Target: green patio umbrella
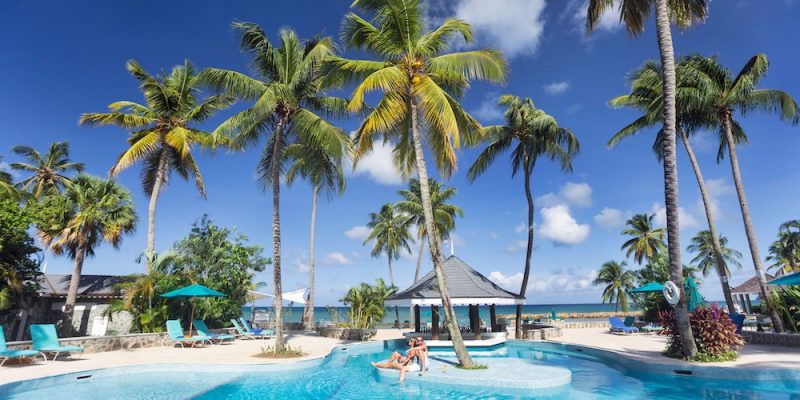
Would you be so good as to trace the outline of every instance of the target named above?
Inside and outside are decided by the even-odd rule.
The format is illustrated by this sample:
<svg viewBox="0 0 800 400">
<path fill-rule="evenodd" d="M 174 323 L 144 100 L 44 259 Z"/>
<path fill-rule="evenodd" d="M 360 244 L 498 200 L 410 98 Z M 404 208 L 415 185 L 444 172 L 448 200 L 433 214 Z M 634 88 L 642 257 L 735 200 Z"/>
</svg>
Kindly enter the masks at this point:
<svg viewBox="0 0 800 400">
<path fill-rule="evenodd" d="M 656 282 L 649 282 L 637 288 L 629 290 L 630 293 L 651 293 L 662 292 L 664 288 L 663 284 Z"/>
<path fill-rule="evenodd" d="M 170 298 L 184 298 L 207 297 L 226 297 L 225 294 L 199 284 L 194 284 L 181 288 L 163 294 L 159 297 Z M 192 335 L 194 313 L 195 309 L 194 303 L 192 303 L 192 308 L 189 327 L 189 336 Z"/>
<path fill-rule="evenodd" d="M 792 285 L 800 285 L 800 272 L 784 276 L 773 280 L 767 283 L 773 285 L 783 285 L 787 286 Z"/>
<path fill-rule="evenodd" d="M 698 288 L 694 279 L 690 275 L 685 281 L 685 286 L 686 294 L 688 301 L 688 311 L 691 312 L 700 307 L 704 306 L 704 300 L 702 296 L 699 292 L 699 288 Z"/>
</svg>

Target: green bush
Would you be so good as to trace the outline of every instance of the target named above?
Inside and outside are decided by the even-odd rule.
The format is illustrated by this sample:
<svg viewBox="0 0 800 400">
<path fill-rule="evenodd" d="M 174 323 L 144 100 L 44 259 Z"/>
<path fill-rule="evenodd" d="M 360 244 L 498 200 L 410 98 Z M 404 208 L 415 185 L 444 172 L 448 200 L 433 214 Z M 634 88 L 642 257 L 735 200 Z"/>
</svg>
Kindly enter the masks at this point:
<svg viewBox="0 0 800 400">
<path fill-rule="evenodd" d="M 367 328 L 374 328 L 377 323 L 383 321 L 385 311 L 384 302 L 387 297 L 393 294 L 397 291 L 396 287 L 387 287 L 382 279 L 378 278 L 375 286 L 363 283 L 349 289 L 346 295 L 342 300 L 343 303 L 350 306 L 349 317 L 349 327 L 362 329 Z"/>
<path fill-rule="evenodd" d="M 732 320 L 713 303 L 709 308 L 699 308 L 690 314 L 690 323 L 692 331 L 699 353 L 691 360 L 698 361 L 726 361 L 737 358 L 739 348 L 745 344 L 743 338 L 736 333 L 736 327 Z M 676 358 L 686 358 L 682 351 L 679 333 L 672 308 L 660 313 L 661 322 L 665 329 L 665 334 L 669 335 L 665 355 Z"/>
</svg>

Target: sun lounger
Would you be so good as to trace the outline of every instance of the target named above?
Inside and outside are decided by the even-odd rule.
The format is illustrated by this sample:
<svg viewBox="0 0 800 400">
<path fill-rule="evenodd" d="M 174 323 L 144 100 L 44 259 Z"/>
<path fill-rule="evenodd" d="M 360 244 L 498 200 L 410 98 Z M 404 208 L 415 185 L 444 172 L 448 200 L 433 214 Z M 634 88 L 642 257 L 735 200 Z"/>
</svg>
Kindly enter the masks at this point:
<svg viewBox="0 0 800 400">
<path fill-rule="evenodd" d="M 80 357 L 84 350 L 84 348 L 79 346 L 61 346 L 56 332 L 55 325 L 51 324 L 32 324 L 29 328 L 33 345 L 32 346 L 33 350 L 38 351 L 44 354 L 49 353 L 53 354 L 53 359 L 56 359 L 60 354 L 65 353 L 70 357 L 71 357 L 73 353 L 78 353 Z"/>
<path fill-rule="evenodd" d="M 624 320 L 624 325 L 628 327 L 633 327 L 636 320 L 636 318 L 632 316 L 626 316 Z"/>
<path fill-rule="evenodd" d="M 610 327 L 611 332 L 630 333 L 638 333 L 639 329 L 635 327 L 630 327 L 626 326 L 620 318 L 616 317 L 609 317 L 608 320 L 610 324 L 611 328 Z"/>
<path fill-rule="evenodd" d="M 744 326 L 744 324 L 746 316 L 744 314 L 734 313 L 729 316 L 732 321 L 736 326 L 736 333 L 741 333 Z"/>
<path fill-rule="evenodd" d="M 653 333 L 661 333 L 664 329 L 663 327 L 655 325 L 646 325 L 639 328 L 642 331 L 646 333 L 652 334 Z"/>
<path fill-rule="evenodd" d="M 194 327 L 197 331 L 200 336 L 205 336 L 209 337 L 212 344 L 217 340 L 217 344 L 221 344 L 223 341 L 227 341 L 234 340 L 235 336 L 231 334 L 221 334 L 211 333 L 207 326 L 203 320 L 194 320 L 193 323 Z"/>
<path fill-rule="evenodd" d="M 39 355 L 45 356 L 41 352 L 34 350 L 8 349 L 5 340 L 4 331 L 2 326 L 0 326 L 0 366 L 2 366 L 6 361 L 10 359 L 25 358 L 33 358 Z M 46 356 L 45 359 L 46 362 Z"/>
<path fill-rule="evenodd" d="M 245 332 L 250 332 L 258 337 L 270 337 L 275 335 L 274 331 L 270 329 L 259 329 L 253 328 L 245 318 L 241 317 L 240 320 L 242 322 L 242 326 Z"/>
<path fill-rule="evenodd" d="M 231 322 L 233 325 L 236 336 L 240 339 L 246 340 L 249 339 L 256 339 L 256 335 L 251 332 L 246 331 L 240 326 L 239 322 L 235 319 L 231 319 Z"/>
<path fill-rule="evenodd" d="M 213 343 L 210 336 L 198 335 L 189 337 L 185 337 L 183 329 L 179 320 L 168 320 L 166 324 L 169 340 L 173 342 L 173 346 L 178 343 L 183 348 L 185 344 L 191 344 L 192 349 L 197 344 L 203 345 L 206 342 Z"/>
</svg>

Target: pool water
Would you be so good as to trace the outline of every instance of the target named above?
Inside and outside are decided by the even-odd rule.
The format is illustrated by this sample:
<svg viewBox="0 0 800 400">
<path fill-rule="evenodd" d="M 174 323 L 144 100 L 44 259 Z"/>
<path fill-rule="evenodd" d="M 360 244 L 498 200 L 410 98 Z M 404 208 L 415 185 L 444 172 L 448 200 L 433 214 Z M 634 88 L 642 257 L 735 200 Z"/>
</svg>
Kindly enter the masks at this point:
<svg viewBox="0 0 800 400">
<path fill-rule="evenodd" d="M 533 365 L 565 367 L 572 372 L 572 382 L 556 391 L 504 390 L 492 386 L 468 387 L 450 384 L 431 383 L 417 377 L 401 384 L 380 376 L 371 365 L 370 361 L 386 360 L 396 346 L 393 341 L 382 345 L 356 345 L 335 351 L 322 362 L 315 361 L 285 365 L 251 366 L 207 366 L 163 365 L 90 371 L 91 378 L 76 380 L 77 374 L 0 387 L 0 398 L 20 399 L 203 399 L 357 399 L 361 400 L 374 399 L 579 399 L 777 399 L 800 400 L 800 383 L 796 378 L 770 381 L 746 381 L 739 379 L 711 379 L 689 376 L 646 373 L 610 367 L 607 360 L 571 351 L 561 351 L 527 342 L 510 342 L 491 353 L 491 358 L 513 357 Z M 446 353 L 435 355 L 445 359 L 452 356 Z M 478 356 L 476 362 L 490 359 Z M 501 371 L 511 375 L 515 371 Z"/>
</svg>

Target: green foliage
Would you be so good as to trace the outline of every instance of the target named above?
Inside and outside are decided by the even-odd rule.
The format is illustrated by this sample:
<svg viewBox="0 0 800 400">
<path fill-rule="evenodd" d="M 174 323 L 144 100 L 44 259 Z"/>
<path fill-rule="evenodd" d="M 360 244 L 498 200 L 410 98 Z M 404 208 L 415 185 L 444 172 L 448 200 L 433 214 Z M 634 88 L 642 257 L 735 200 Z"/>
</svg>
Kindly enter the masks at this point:
<svg viewBox="0 0 800 400">
<path fill-rule="evenodd" d="M 659 253 L 663 253 L 666 249 L 664 241 L 666 237 L 666 232 L 665 228 L 654 228 L 654 214 L 636 214 L 625 222 L 630 227 L 623 230 L 622 234 L 632 237 L 622 245 L 622 249 L 626 251 L 626 256 L 634 255 L 634 260 L 641 265 L 643 261 L 649 261 Z"/>
<path fill-rule="evenodd" d="M 661 253 L 649 260 L 647 264 L 636 272 L 639 284 L 644 284 L 648 282 L 656 282 L 663 283 L 671 279 L 669 272 L 669 261 L 666 254 Z M 668 309 L 671 307 L 664 297 L 661 293 L 652 293 L 648 294 L 636 294 L 635 297 L 637 306 L 642 312 L 642 316 L 645 321 L 654 322 L 659 322 L 659 311 Z M 698 279 L 698 268 L 690 265 L 683 265 L 682 269 L 684 278 L 693 277 L 698 285 L 702 284 L 702 280 Z"/>
<path fill-rule="evenodd" d="M 722 353 L 713 355 L 701 352 L 697 354 L 689 359 L 690 361 L 701 362 L 718 362 L 735 361 L 739 355 L 737 351 L 730 351 Z"/>
<path fill-rule="evenodd" d="M 776 308 L 783 319 L 785 327 L 789 330 L 796 333 L 800 330 L 800 287 L 794 286 L 785 286 L 772 292 L 772 303 Z"/>
<path fill-rule="evenodd" d="M 397 287 L 387 287 L 382 279 L 378 278 L 374 286 L 366 283 L 362 283 L 349 289 L 346 295 L 341 301 L 346 305 L 350 305 L 349 318 L 349 327 L 362 329 L 367 328 L 373 328 L 383 320 L 385 312 L 384 302 L 387 297 L 397 292 Z"/>
<path fill-rule="evenodd" d="M 733 352 L 735 360 L 738 351 L 745 343 L 742 337 L 736 333 L 736 326 L 725 312 L 721 311 L 716 305 L 706 308 L 699 308 L 690 314 L 690 324 L 699 355 L 699 361 L 707 360 L 712 362 L 717 360 L 724 361 L 729 360 Z M 664 353 L 670 357 L 685 358 L 680 342 L 679 332 L 672 308 L 660 313 L 662 325 L 665 329 L 665 334 L 669 335 L 667 348 Z"/>
<path fill-rule="evenodd" d="M 34 240 L 28 233 L 28 229 L 33 221 L 31 211 L 21 208 L 15 200 L 0 200 L 0 323 L 7 323 L 14 319 L 19 308 L 24 307 L 31 297 L 35 296 L 38 285 L 36 279 L 40 273 L 40 260 L 35 256 L 41 251 L 35 244 Z"/>
<path fill-rule="evenodd" d="M 769 268 L 787 273 L 800 272 L 800 220 L 791 220 L 784 223 L 780 226 L 777 239 L 771 245 L 768 250 L 770 255 L 767 258 L 768 261 L 773 261 L 773 263 Z"/>
<path fill-rule="evenodd" d="M 260 353 L 256 354 L 255 357 L 266 358 L 294 358 L 306 356 L 307 354 L 303 352 L 300 347 L 293 347 L 287 344 L 288 345 L 284 345 L 282 349 L 278 349 L 274 346 L 270 345 L 262 347 Z"/>
<path fill-rule="evenodd" d="M 374 241 L 373 248 L 371 254 L 374 258 L 384 254 L 391 260 L 395 260 L 399 258 L 403 251 L 411 252 L 409 244 L 413 239 L 409 232 L 409 228 L 414 221 L 410 218 L 399 211 L 395 205 L 391 204 L 384 204 L 379 213 L 370 213 L 370 221 L 367 225 L 371 230 L 369 234 L 364 240 L 364 244 Z"/>
<path fill-rule="evenodd" d="M 453 204 L 448 203 L 457 192 L 455 188 L 451 187 L 447 187 L 443 184 L 433 179 L 429 179 L 428 183 L 436 233 L 436 236 L 440 241 L 447 240 L 451 231 L 455 230 L 455 217 L 463 217 L 463 210 L 459 207 Z M 418 238 L 421 240 L 427 237 L 424 220 L 421 190 L 420 184 L 418 179 L 411 179 L 409 183 L 409 188 L 398 192 L 404 198 L 395 204 L 396 209 L 410 216 L 412 223 L 418 227 Z"/>
<path fill-rule="evenodd" d="M 0 168 L 0 201 L 5 200 L 20 200 L 21 194 L 17 189 L 13 183 L 13 178 L 11 174 L 7 170 Z M 0 161 L 2 160 L 2 156 L 0 156 Z"/>
<path fill-rule="evenodd" d="M 615 311 L 621 308 L 623 312 L 628 311 L 628 290 L 635 288 L 636 275 L 634 271 L 625 269 L 628 263 L 624 262 L 608 261 L 602 265 L 595 280 L 593 281 L 593 285 L 607 285 L 604 290 L 602 296 L 603 303 L 607 303 L 616 302 Z"/>
<path fill-rule="evenodd" d="M 489 368 L 488 365 L 484 364 L 474 364 L 470 366 L 465 366 L 461 364 L 456 364 L 456 368 L 462 369 L 465 370 L 484 370 Z"/>
<path fill-rule="evenodd" d="M 66 174 L 73 172 L 82 173 L 85 164 L 69 160 L 69 142 L 54 142 L 43 156 L 35 149 L 28 146 L 16 146 L 11 149 L 14 153 L 26 159 L 27 162 L 16 162 L 11 164 L 11 168 L 31 175 L 17 183 L 17 188 L 23 192 L 29 192 L 33 197 L 38 199 L 45 195 L 49 195 L 61 192 L 72 181 Z"/>
<path fill-rule="evenodd" d="M 704 230 L 699 232 L 696 236 L 692 238 L 691 244 L 687 247 L 687 251 L 697 253 L 691 262 L 698 265 L 702 272 L 703 276 L 707 276 L 710 272 L 716 268 L 717 263 L 713 248 L 713 243 L 711 234 L 709 230 Z M 742 256 L 741 252 L 731 248 L 727 247 L 728 239 L 720 234 L 719 238 L 720 250 L 724 261 L 723 270 L 726 275 L 730 277 L 731 273 L 729 267 L 732 264 L 739 269 L 743 268 L 739 260 Z"/>
</svg>

